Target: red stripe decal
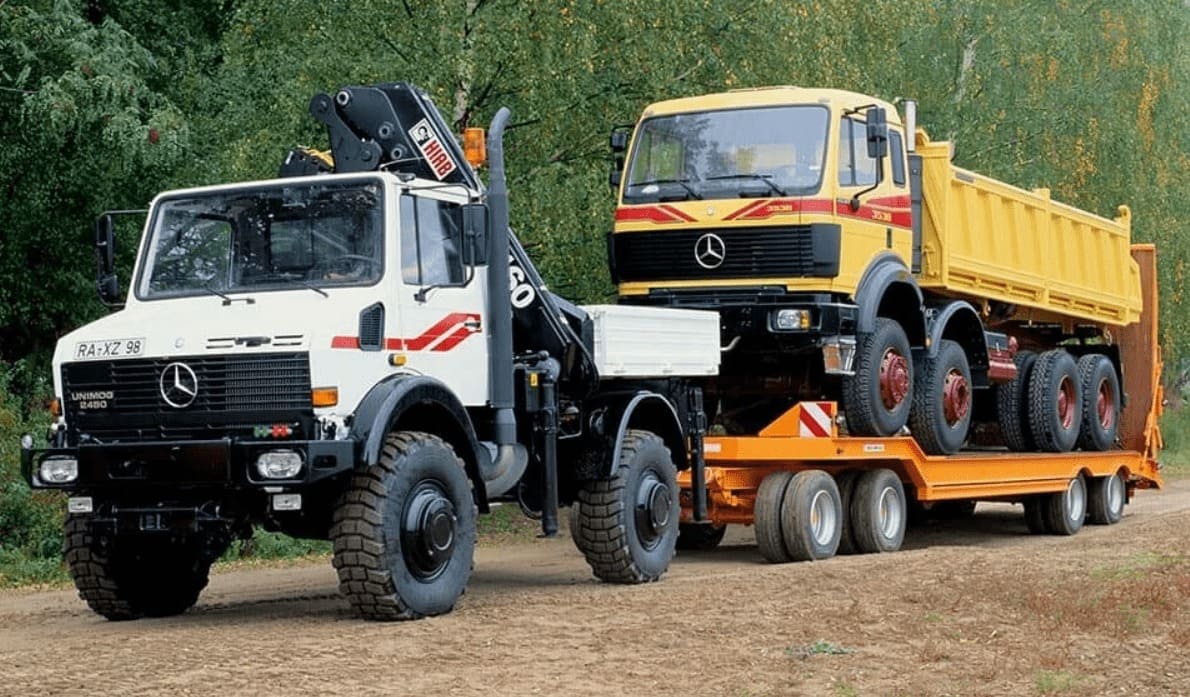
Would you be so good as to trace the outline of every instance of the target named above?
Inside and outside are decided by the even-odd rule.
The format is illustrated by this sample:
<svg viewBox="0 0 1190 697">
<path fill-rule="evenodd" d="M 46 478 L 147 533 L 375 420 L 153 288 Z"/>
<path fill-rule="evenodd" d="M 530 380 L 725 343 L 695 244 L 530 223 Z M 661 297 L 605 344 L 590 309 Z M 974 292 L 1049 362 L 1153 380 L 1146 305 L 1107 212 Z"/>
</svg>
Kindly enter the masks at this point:
<svg viewBox="0 0 1190 697">
<path fill-rule="evenodd" d="M 763 199 L 752 202 L 745 206 L 724 217 L 724 220 L 733 220 L 766 203 L 767 202 Z"/>
<path fill-rule="evenodd" d="M 620 207 L 615 210 L 615 222 L 642 222 L 665 223 L 673 222 L 682 218 L 675 218 L 673 213 L 660 206 L 636 206 L 632 207 Z"/>
<path fill-rule="evenodd" d="M 823 425 L 818 422 L 814 415 L 803 409 L 799 415 L 801 424 L 805 427 L 816 437 L 822 438 L 830 435 L 829 430 L 825 429 Z"/>
<path fill-rule="evenodd" d="M 466 326 L 466 322 L 480 320 L 480 315 L 473 313 L 451 313 L 441 319 L 419 335 L 411 339 L 386 337 L 384 344 L 386 350 L 394 351 L 398 350 L 421 351 L 439 342 L 432 350 L 437 351 L 449 351 L 458 345 L 468 337 L 480 331 L 478 327 Z M 360 349 L 360 337 L 344 336 L 332 337 L 331 348 Z"/>
<path fill-rule="evenodd" d="M 695 218 L 672 206 L 666 205 L 660 205 L 658 208 L 678 218 L 687 222 L 694 222 Z"/>
</svg>

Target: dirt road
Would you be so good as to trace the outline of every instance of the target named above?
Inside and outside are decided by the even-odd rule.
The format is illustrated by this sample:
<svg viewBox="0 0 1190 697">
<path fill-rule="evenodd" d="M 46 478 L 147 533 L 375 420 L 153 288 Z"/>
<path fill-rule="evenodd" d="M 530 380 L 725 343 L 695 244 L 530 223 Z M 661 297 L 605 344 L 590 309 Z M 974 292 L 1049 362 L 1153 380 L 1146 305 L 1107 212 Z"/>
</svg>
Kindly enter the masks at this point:
<svg viewBox="0 0 1190 697">
<path fill-rule="evenodd" d="M 1073 538 L 1028 536 L 1018 507 L 982 505 L 971 520 L 911 530 L 901 553 L 778 566 L 762 563 L 747 528 L 735 529 L 715 552 L 680 556 L 662 583 L 620 588 L 594 582 L 568 538 L 480 549 L 472 585 L 453 615 L 418 622 L 380 625 L 354 620 L 338 594 L 330 565 L 217 573 L 195 609 L 178 618 L 112 624 L 90 613 L 72 591 L 0 593 L 0 695 L 310 694 L 447 695 L 538 694 L 661 695 L 1136 695 L 1190 695 L 1190 481 L 1178 481 L 1163 492 L 1141 492 L 1115 527 L 1088 527 Z"/>
</svg>

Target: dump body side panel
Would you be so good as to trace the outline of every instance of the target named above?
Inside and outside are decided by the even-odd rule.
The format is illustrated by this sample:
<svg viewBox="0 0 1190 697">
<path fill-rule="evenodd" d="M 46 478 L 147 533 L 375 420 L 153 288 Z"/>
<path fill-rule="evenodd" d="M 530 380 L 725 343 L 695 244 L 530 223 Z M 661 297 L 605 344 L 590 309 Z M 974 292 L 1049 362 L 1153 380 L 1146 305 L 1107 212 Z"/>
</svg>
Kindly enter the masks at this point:
<svg viewBox="0 0 1190 697">
<path fill-rule="evenodd" d="M 1047 189 L 1031 192 L 952 166 L 948 142 L 932 143 L 919 131 L 918 141 L 923 163 L 923 262 L 921 286 L 935 292 L 978 300 L 986 299 L 1016 305 L 1014 320 L 1051 320 L 1055 316 L 1115 326 L 1136 322 L 1142 308 L 1139 268 L 1130 255 L 1130 215 L 1124 207 L 1114 222 L 1051 200 Z"/>
</svg>

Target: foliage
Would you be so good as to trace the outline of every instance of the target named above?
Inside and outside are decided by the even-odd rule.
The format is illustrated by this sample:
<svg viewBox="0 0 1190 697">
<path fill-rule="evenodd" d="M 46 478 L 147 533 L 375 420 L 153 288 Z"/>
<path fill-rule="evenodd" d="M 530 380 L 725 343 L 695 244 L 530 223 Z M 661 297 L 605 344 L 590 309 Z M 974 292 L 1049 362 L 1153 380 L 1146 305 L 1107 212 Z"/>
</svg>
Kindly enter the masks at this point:
<svg viewBox="0 0 1190 697">
<path fill-rule="evenodd" d="M 0 6 L 0 143 L 0 196 L 5 200 L 0 209 L 0 358 L 12 360 L 51 346 L 58 335 L 95 316 L 99 309 L 94 297 L 91 221 L 103 209 L 144 207 L 159 184 L 182 157 L 188 137 L 182 114 L 147 83 L 155 68 L 155 57 L 112 20 L 92 25 L 74 3 L 58 2 Z M 126 239 L 124 247 L 130 250 L 135 240 Z"/>
</svg>

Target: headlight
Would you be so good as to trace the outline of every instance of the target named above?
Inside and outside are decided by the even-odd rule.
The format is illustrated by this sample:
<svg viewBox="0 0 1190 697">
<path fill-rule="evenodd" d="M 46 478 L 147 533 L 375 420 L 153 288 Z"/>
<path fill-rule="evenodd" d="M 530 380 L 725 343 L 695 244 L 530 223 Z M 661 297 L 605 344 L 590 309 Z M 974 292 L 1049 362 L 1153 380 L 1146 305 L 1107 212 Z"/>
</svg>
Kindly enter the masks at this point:
<svg viewBox="0 0 1190 697">
<path fill-rule="evenodd" d="M 74 457 L 55 456 L 43 460 L 39 467 L 39 477 L 43 482 L 53 484 L 66 484 L 78 479 L 78 461 Z"/>
<path fill-rule="evenodd" d="M 802 330 L 809 329 L 811 324 L 811 313 L 809 309 L 793 309 L 788 308 L 778 310 L 775 315 L 774 325 L 776 329 L 788 331 L 793 330 Z"/>
<path fill-rule="evenodd" d="M 279 480 L 295 478 L 300 472 L 303 464 L 301 453 L 291 450 L 278 449 L 265 451 L 259 455 L 256 461 L 256 469 L 262 478 Z"/>
</svg>

